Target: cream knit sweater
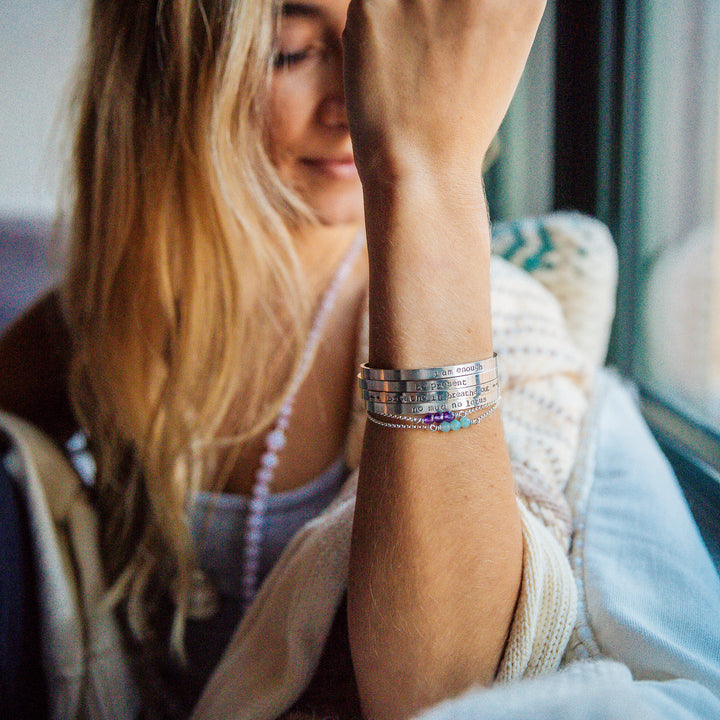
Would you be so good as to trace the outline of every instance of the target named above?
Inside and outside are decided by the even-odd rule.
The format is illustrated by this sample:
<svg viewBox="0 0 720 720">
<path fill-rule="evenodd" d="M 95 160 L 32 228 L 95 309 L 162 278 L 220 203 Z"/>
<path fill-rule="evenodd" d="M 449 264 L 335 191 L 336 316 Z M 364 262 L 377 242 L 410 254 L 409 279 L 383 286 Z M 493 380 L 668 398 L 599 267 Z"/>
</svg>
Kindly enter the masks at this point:
<svg viewBox="0 0 720 720">
<path fill-rule="evenodd" d="M 566 554 L 570 533 L 570 512 L 563 492 L 578 454 L 580 430 L 588 404 L 594 368 L 604 355 L 613 307 L 615 267 L 613 245 L 604 226 L 576 215 L 558 214 L 538 222 L 530 221 L 507 230 L 515 239 L 513 260 L 522 266 L 531 258 L 541 283 L 519 268 L 495 256 L 491 266 L 494 343 L 501 361 L 502 413 L 515 476 L 524 537 L 524 562 L 521 594 L 497 680 L 507 682 L 549 671 L 559 665 L 575 622 L 576 588 Z M 196 707 L 193 720 L 228 718 L 257 720 L 274 718 L 293 704 L 312 677 L 338 605 L 345 590 L 357 473 L 353 473 L 342 493 L 327 511 L 300 531 L 288 547 L 238 629 Z M 357 462 L 364 413 L 358 397 L 354 423 L 349 434 L 347 456 L 350 463 Z M 497 250 L 502 253 L 502 229 L 496 233 Z M 590 315 L 576 311 L 579 305 L 589 309 Z M 522 254 L 517 249 L 519 238 L 524 240 Z M 361 352 L 365 358 L 366 342 L 361 342 Z M 548 288 L 557 290 L 559 299 Z"/>
<path fill-rule="evenodd" d="M 580 429 L 588 405 L 594 368 L 603 358 L 613 309 L 615 260 L 612 242 L 601 224 L 575 215 L 559 215 L 495 229 L 495 250 L 523 270 L 495 256 L 491 268 L 494 340 L 501 364 L 502 412 L 515 477 L 524 538 L 524 561 L 521 594 L 497 681 L 508 682 L 558 667 L 575 622 L 576 588 L 566 555 L 570 532 L 570 514 L 563 492 L 580 452 Z M 95 519 L 77 479 L 67 469 L 62 457 L 36 429 L 0 413 L 0 423 L 15 439 L 16 474 L 30 501 L 37 550 L 45 579 L 40 591 L 47 641 L 44 660 L 50 674 L 54 717 L 131 718 L 137 705 L 112 615 L 102 603 Z M 353 473 L 338 497 L 323 514 L 303 527 L 289 544 L 238 628 L 193 712 L 193 720 L 239 718 L 272 720 L 292 706 L 311 679 L 345 589 L 357 474 Z M 364 418 L 360 400 L 348 435 L 347 459 L 351 467 L 357 462 Z M 366 334 L 360 344 L 364 360 Z"/>
</svg>

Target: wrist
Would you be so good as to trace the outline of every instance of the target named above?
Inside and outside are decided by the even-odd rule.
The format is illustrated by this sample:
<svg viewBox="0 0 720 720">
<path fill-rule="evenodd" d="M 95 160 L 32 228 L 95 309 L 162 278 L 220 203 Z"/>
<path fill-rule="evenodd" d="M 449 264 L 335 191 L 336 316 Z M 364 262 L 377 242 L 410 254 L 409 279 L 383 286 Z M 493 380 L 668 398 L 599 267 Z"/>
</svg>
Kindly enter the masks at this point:
<svg viewBox="0 0 720 720">
<path fill-rule="evenodd" d="M 432 173 L 422 163 L 406 166 L 389 179 L 380 177 L 364 187 L 366 224 L 370 278 L 370 354 L 377 367 L 419 367 L 449 364 L 492 355 L 489 291 L 490 234 L 481 174 L 475 171 L 472 177 L 446 166 Z"/>
<path fill-rule="evenodd" d="M 443 173 L 412 172 L 390 179 L 378 180 L 364 187 L 366 231 L 371 268 L 382 265 L 385 272 L 398 264 L 422 273 L 423 267 L 440 269 L 455 261 L 468 260 L 472 266 L 481 269 L 487 266 L 490 252 L 490 230 L 482 178 L 479 174 L 471 183 Z"/>
<path fill-rule="evenodd" d="M 375 201 L 385 205 L 390 204 L 419 202 L 423 206 L 429 203 L 439 205 L 458 204 L 481 208 L 484 204 L 484 191 L 483 172 L 484 154 L 475 158 L 468 154 L 462 158 L 455 158 L 448 154 L 437 158 L 410 149 L 397 159 L 387 157 L 384 153 L 378 152 L 365 162 L 356 158 L 367 206 Z"/>
</svg>

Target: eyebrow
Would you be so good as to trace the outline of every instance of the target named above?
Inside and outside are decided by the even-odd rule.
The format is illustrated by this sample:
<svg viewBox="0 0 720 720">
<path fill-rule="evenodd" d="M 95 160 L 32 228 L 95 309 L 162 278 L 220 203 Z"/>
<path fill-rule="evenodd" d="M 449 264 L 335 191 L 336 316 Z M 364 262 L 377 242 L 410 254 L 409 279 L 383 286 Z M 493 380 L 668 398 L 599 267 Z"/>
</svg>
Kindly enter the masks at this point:
<svg viewBox="0 0 720 720">
<path fill-rule="evenodd" d="M 299 17 L 316 18 L 322 15 L 321 9 L 316 5 L 310 3 L 298 2 L 286 2 L 282 4 L 281 12 L 281 16 L 286 18 L 293 17 Z"/>
</svg>

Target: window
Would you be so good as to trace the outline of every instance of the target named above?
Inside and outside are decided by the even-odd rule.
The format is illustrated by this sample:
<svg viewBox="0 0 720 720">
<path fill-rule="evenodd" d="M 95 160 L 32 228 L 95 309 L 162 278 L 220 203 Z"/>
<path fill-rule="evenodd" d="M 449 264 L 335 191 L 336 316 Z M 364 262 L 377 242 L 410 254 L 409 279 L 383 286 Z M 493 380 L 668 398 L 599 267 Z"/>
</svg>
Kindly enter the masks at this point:
<svg viewBox="0 0 720 720">
<path fill-rule="evenodd" d="M 504 220 L 546 214 L 553 208 L 553 161 L 555 141 L 554 113 L 555 13 L 555 0 L 549 0 L 532 49 L 526 69 L 499 133 L 495 160 L 486 177 L 487 193 L 493 219 Z"/>
<path fill-rule="evenodd" d="M 615 128 L 606 131 L 605 138 L 616 141 L 614 177 L 611 161 L 598 163 L 609 198 L 599 198 L 598 213 L 613 224 L 621 256 L 621 290 L 614 351 L 615 361 L 640 384 L 649 423 L 665 442 L 683 449 L 716 468 L 720 468 L 720 194 L 719 112 L 720 100 L 720 3 L 698 0 L 668 0 L 662 3 L 635 0 L 616 11 L 622 30 L 604 44 L 607 52 L 614 52 L 614 62 L 606 62 L 606 83 L 621 86 L 611 107 L 620 118 Z M 614 150 L 600 147 L 600 152 L 612 156 Z"/>
<path fill-rule="evenodd" d="M 647 3 L 640 20 L 640 36 L 643 40 L 639 89 L 637 233 L 639 242 L 639 276 L 638 344 L 635 372 L 651 391 L 720 428 L 720 243 L 718 217 L 720 210 L 720 164 L 718 160 L 718 109 L 720 105 L 720 4 L 686 2 Z"/>
<path fill-rule="evenodd" d="M 495 218 L 507 219 L 552 209 L 574 208 L 598 217 L 610 227 L 618 247 L 620 270 L 617 314 L 608 361 L 638 384 L 646 417 L 668 455 L 692 463 L 720 494 L 720 361 L 720 8 L 717 0 L 553 0 L 549 5 L 529 67 L 500 135 L 503 154 L 490 175 L 488 189 Z M 552 188 L 549 200 L 532 187 L 533 183 Z M 544 166 L 538 159 L 538 153 L 547 153 L 552 160 Z M 549 104 L 541 101 L 543 93 L 553 98 Z"/>
</svg>

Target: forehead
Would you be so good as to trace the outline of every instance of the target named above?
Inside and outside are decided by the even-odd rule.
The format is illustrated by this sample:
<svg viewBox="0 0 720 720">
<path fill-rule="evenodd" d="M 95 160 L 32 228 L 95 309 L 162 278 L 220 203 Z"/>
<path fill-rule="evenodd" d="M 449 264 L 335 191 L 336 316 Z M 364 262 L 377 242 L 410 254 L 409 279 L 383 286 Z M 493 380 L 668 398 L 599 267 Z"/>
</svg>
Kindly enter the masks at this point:
<svg viewBox="0 0 720 720">
<path fill-rule="evenodd" d="M 349 0 L 289 0 L 280 4 L 280 18 L 290 20 L 295 19 L 321 23 L 330 23 L 340 26 L 340 29 L 344 28 Z"/>
</svg>

